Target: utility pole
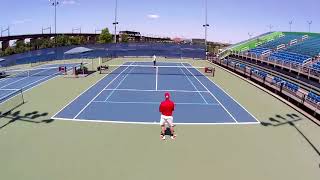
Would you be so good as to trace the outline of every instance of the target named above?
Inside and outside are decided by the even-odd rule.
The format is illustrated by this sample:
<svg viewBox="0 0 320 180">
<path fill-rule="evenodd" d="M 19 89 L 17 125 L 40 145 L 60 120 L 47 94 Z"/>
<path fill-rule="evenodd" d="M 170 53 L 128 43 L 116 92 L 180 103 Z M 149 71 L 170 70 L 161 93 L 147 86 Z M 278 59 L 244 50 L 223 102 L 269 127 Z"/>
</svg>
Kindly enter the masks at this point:
<svg viewBox="0 0 320 180">
<path fill-rule="evenodd" d="M 1 37 L 2 37 L 4 32 L 7 32 L 7 36 L 10 36 L 10 29 L 9 25 L 6 29 L 2 29 L 2 26 L 1 29 Z"/>
<path fill-rule="evenodd" d="M 51 35 L 51 27 L 43 28 L 42 26 L 42 33 L 43 35 L 45 31 L 48 30 L 49 30 L 49 31 Z"/>
<path fill-rule="evenodd" d="M 82 30 L 81 32 L 81 27 L 77 28 L 72 28 L 72 34 L 76 31 L 78 31 L 81 35 Z"/>
</svg>

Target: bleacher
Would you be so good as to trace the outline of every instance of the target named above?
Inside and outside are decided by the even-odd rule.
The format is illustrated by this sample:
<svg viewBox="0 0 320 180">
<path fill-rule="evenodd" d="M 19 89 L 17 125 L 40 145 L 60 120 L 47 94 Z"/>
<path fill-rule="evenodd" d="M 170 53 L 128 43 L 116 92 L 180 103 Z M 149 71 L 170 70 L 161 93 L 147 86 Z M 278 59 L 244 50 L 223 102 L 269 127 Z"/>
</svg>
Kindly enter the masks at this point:
<svg viewBox="0 0 320 180">
<path fill-rule="evenodd" d="M 305 55 L 312 56 L 312 57 L 317 56 L 320 54 L 320 37 L 310 37 L 310 38 L 306 40 L 296 44 L 296 45 L 291 46 L 286 49 L 286 51 L 292 52 Z"/>
<path fill-rule="evenodd" d="M 237 66 L 242 69 L 245 69 L 246 67 L 246 65 L 241 63 L 236 63 L 236 67 Z"/>
<path fill-rule="evenodd" d="M 283 81 L 284 83 L 284 87 L 285 87 L 290 90 L 294 92 L 297 92 L 299 90 L 299 86 L 295 84 L 285 81 Z"/>
<path fill-rule="evenodd" d="M 301 38 L 303 36 L 296 34 L 288 34 L 282 37 L 268 42 L 260 46 L 260 47 L 264 48 L 273 49 L 277 48 L 277 46 L 283 44 L 287 44 L 292 40 Z"/>
<path fill-rule="evenodd" d="M 320 103 L 320 96 L 319 96 L 312 92 L 309 92 L 308 96 L 307 97 L 308 100 L 312 102 L 318 104 L 316 103 Z"/>
<path fill-rule="evenodd" d="M 247 52 L 254 54 L 255 54 L 259 56 L 263 54 L 265 52 L 270 50 L 268 48 L 258 47 L 253 49 L 252 49 Z"/>
<path fill-rule="evenodd" d="M 303 64 L 309 61 L 312 57 L 305 55 L 295 53 L 284 51 L 276 51 L 269 56 L 269 60 L 282 60 L 287 63 Z"/>
<path fill-rule="evenodd" d="M 281 79 L 283 78 L 277 77 L 275 76 L 272 80 L 272 82 L 276 84 L 280 84 L 285 83 L 285 80 Z"/>
<path fill-rule="evenodd" d="M 287 81 L 279 77 L 275 77 L 277 76 L 273 77 L 272 82 L 275 84 L 282 85 L 286 88 L 294 92 L 297 92 L 298 91 L 300 87 L 297 85 Z"/>
<path fill-rule="evenodd" d="M 265 77 L 269 74 L 265 72 L 254 68 L 252 68 L 251 71 L 253 73 L 260 77 L 262 79 L 267 78 Z"/>
<path fill-rule="evenodd" d="M 320 62 L 317 62 L 311 65 L 312 69 L 316 70 L 320 72 Z"/>
</svg>

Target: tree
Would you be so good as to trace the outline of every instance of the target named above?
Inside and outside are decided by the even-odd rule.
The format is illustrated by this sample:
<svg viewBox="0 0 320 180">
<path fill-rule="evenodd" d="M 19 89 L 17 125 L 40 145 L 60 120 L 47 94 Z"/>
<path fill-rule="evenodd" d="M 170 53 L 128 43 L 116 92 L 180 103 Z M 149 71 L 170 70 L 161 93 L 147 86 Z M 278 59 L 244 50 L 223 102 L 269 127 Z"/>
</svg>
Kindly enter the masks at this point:
<svg viewBox="0 0 320 180">
<path fill-rule="evenodd" d="M 4 55 L 7 56 L 11 55 L 15 53 L 13 48 L 11 47 L 7 47 L 4 52 Z"/>
<path fill-rule="evenodd" d="M 46 38 L 42 38 L 44 39 L 39 39 L 39 41 L 40 49 L 45 48 L 50 48 L 54 46 L 54 39 Z"/>
<path fill-rule="evenodd" d="M 111 43 L 112 41 L 112 33 L 111 35 L 108 28 L 106 28 L 102 30 L 100 36 L 99 34 L 99 38 L 98 42 L 101 43 Z"/>
<path fill-rule="evenodd" d="M 57 46 L 65 46 L 70 45 L 69 36 L 61 35 L 62 36 L 57 36 L 56 39 Z"/>
<path fill-rule="evenodd" d="M 127 43 L 129 41 L 129 37 L 128 34 L 121 34 L 121 42 L 123 42 Z"/>
<path fill-rule="evenodd" d="M 17 40 L 15 44 L 15 45 L 14 49 L 13 47 L 14 53 L 22 53 L 26 51 L 27 50 L 26 45 L 24 41 L 25 40 Z"/>
<path fill-rule="evenodd" d="M 86 43 L 86 38 L 83 36 L 73 36 L 75 37 L 70 37 L 69 40 L 69 44 L 74 45 L 81 45 Z"/>
</svg>

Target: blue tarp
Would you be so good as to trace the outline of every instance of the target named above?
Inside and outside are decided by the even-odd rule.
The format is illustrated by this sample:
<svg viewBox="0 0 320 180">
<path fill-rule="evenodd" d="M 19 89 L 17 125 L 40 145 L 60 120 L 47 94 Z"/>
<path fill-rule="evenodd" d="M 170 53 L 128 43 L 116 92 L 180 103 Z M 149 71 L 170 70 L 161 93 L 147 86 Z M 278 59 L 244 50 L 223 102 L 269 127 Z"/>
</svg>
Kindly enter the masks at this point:
<svg viewBox="0 0 320 180">
<path fill-rule="evenodd" d="M 82 47 L 77 47 L 72 49 L 71 49 L 63 53 L 66 54 L 79 54 L 89 52 L 94 50 L 88 48 Z"/>
</svg>

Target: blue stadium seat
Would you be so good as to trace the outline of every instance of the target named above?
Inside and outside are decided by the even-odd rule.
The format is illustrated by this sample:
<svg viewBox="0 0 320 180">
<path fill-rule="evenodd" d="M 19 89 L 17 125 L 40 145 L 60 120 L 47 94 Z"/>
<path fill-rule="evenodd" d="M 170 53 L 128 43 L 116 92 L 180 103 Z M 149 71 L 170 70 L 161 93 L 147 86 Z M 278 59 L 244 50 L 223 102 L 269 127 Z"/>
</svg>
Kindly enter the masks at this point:
<svg viewBox="0 0 320 180">
<path fill-rule="evenodd" d="M 297 92 L 299 90 L 299 86 L 295 84 L 285 81 L 284 83 L 284 87 L 285 87 L 290 90 L 294 92 Z"/>
<path fill-rule="evenodd" d="M 276 39 L 272 41 L 270 41 L 260 46 L 261 47 L 270 49 L 274 49 L 278 47 L 276 46 L 283 44 L 287 44 L 292 40 L 301 38 L 303 36 L 296 34 L 288 34 L 280 38 Z"/>
<path fill-rule="evenodd" d="M 311 66 L 312 68 L 313 69 L 319 72 L 320 72 L 320 62 L 318 62 L 316 63 Z"/>
<path fill-rule="evenodd" d="M 312 57 L 305 55 L 298 54 L 290 52 L 284 51 L 277 51 L 273 53 L 269 56 L 270 61 L 271 60 L 282 60 L 286 63 L 290 63 L 303 64 L 309 61 Z"/>
<path fill-rule="evenodd" d="M 265 72 L 254 68 L 253 69 L 252 67 L 251 72 L 255 74 L 263 79 L 267 77 L 268 73 Z"/>
<path fill-rule="evenodd" d="M 319 55 L 320 51 L 320 36 L 313 36 L 315 37 L 310 37 L 310 38 L 306 40 L 289 47 L 285 50 L 292 52 L 300 54 L 307 55 L 313 57 Z"/>
<path fill-rule="evenodd" d="M 307 94 L 307 98 L 310 102 L 311 101 L 315 103 L 320 103 L 320 96 L 319 96 L 312 92 L 309 92 L 308 96 Z"/>
<path fill-rule="evenodd" d="M 258 47 L 253 49 L 252 49 L 247 52 L 254 54 L 261 56 L 259 55 L 261 55 L 265 52 L 271 49 Z"/>
</svg>

